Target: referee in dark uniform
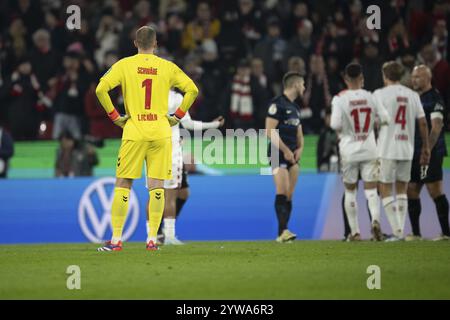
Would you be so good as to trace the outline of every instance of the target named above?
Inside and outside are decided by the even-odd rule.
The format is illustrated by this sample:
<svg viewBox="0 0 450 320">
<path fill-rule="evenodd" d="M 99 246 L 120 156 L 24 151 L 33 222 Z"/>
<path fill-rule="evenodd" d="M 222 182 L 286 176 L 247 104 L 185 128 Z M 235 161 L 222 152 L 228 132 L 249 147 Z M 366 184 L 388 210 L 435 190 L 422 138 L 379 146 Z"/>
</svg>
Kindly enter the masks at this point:
<svg viewBox="0 0 450 320">
<path fill-rule="evenodd" d="M 266 131 L 270 141 L 268 151 L 268 155 L 271 165 L 276 189 L 275 208 L 279 226 L 277 242 L 289 242 L 295 239 L 296 235 L 288 230 L 288 224 L 292 208 L 292 198 L 297 181 L 299 170 L 298 163 L 302 155 L 304 143 L 303 133 L 300 121 L 300 107 L 294 102 L 298 97 L 302 96 L 305 89 L 304 84 L 304 80 L 301 74 L 294 72 L 289 72 L 283 76 L 283 94 L 273 99 L 267 111 L 266 124 Z"/>
<path fill-rule="evenodd" d="M 427 170 L 421 167 L 419 162 L 420 158 L 421 143 L 421 139 L 416 131 L 415 142 L 414 155 L 411 172 L 411 180 L 408 187 L 408 208 L 413 234 L 406 237 L 406 240 L 421 240 L 420 225 L 419 220 L 421 211 L 420 192 L 424 183 L 430 196 L 434 201 L 438 217 L 442 232 L 441 236 L 433 240 L 450 240 L 450 234 L 448 217 L 449 213 L 449 204 L 446 196 L 443 191 L 442 181 L 443 177 L 443 159 L 447 154 L 443 127 L 445 122 L 445 107 L 442 99 L 439 93 L 431 84 L 432 74 L 429 68 L 423 65 L 414 68 L 412 75 L 412 81 L 414 90 L 418 92 L 425 112 L 428 125 L 431 130 L 429 135 L 431 154 L 430 162 Z"/>
</svg>

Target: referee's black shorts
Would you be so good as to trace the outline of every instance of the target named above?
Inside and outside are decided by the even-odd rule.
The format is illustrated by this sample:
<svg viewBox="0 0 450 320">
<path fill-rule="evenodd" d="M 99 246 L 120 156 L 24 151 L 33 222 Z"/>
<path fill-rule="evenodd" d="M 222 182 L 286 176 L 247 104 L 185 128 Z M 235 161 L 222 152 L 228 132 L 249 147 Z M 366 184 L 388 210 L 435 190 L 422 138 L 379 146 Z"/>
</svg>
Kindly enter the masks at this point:
<svg viewBox="0 0 450 320">
<path fill-rule="evenodd" d="M 421 176 L 421 172 L 420 157 L 414 157 L 413 159 L 411 171 L 411 181 L 409 182 L 416 183 L 430 183 L 440 181 L 443 179 L 443 161 L 444 157 L 443 155 L 432 152 L 431 155 L 427 173 L 427 176 L 422 181 Z"/>
</svg>

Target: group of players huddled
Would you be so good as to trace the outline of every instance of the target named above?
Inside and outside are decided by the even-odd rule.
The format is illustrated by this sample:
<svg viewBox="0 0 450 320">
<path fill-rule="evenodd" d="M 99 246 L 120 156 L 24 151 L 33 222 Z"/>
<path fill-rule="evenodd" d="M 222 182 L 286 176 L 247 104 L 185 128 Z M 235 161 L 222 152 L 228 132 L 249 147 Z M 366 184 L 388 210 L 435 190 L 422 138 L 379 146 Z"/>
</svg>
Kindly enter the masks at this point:
<svg viewBox="0 0 450 320">
<path fill-rule="evenodd" d="M 378 241 L 421 240 L 419 221 L 421 211 L 420 192 L 424 184 L 435 203 L 442 234 L 434 240 L 450 240 L 450 234 L 448 218 L 449 205 L 442 186 L 443 172 L 442 167 L 443 159 L 447 154 L 443 128 L 445 115 L 445 107 L 439 93 L 432 85 L 432 75 L 430 69 L 423 65 L 415 66 L 412 75 L 413 90 L 400 84 L 403 71 L 401 65 L 393 60 L 383 64 L 382 71 L 385 86 L 372 93 L 363 89 L 364 79 L 361 65 L 354 63 L 347 65 L 344 72 L 344 78 L 347 88 L 332 99 L 331 127 L 338 132 L 342 177 L 345 188 L 343 204 L 345 222 L 349 231 L 346 235 L 346 241 L 361 241 L 358 219 L 357 189 L 358 181 L 362 180 L 370 214 L 372 239 Z M 288 230 L 287 225 L 292 207 L 292 198 L 298 174 L 298 164 L 303 148 L 303 135 L 301 129 L 299 107 L 295 103 L 296 98 L 304 93 L 304 78 L 298 73 L 287 73 L 283 80 L 284 91 L 282 95 L 274 99 L 268 109 L 266 121 L 266 127 L 271 143 L 278 149 L 277 162 L 271 157 L 276 189 L 275 208 L 279 225 L 277 242 L 290 242 L 297 236 Z M 392 235 L 386 237 L 380 227 L 380 197 L 386 215 L 392 230 Z M 405 237 L 404 232 L 406 216 L 408 211 L 413 233 Z"/>
</svg>

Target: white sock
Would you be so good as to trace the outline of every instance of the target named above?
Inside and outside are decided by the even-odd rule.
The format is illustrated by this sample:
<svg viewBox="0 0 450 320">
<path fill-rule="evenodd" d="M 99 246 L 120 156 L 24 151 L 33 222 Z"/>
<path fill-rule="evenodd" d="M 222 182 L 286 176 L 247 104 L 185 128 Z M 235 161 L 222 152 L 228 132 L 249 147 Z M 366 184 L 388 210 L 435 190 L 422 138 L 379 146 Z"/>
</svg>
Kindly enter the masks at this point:
<svg viewBox="0 0 450 320">
<path fill-rule="evenodd" d="M 406 217 L 408 210 L 408 202 L 407 195 L 405 194 L 398 194 L 397 197 L 397 202 L 398 214 L 397 216 L 399 225 L 401 232 L 401 237 L 403 236 L 406 219 Z"/>
<path fill-rule="evenodd" d="M 395 236 L 400 236 L 400 232 L 398 222 L 396 206 L 396 202 L 394 198 L 395 197 L 390 196 L 389 197 L 383 198 L 382 201 L 385 212 L 391 227 L 392 231 Z"/>
<path fill-rule="evenodd" d="M 356 191 L 356 190 L 351 191 L 349 190 L 345 190 L 345 199 L 344 206 L 346 211 L 347 217 L 351 231 L 351 234 L 354 235 L 357 233 L 360 233 L 357 212 Z"/>
<path fill-rule="evenodd" d="M 164 218 L 164 234 L 166 238 L 174 238 L 175 236 L 175 223 L 176 219 L 174 218 Z"/>
<path fill-rule="evenodd" d="M 368 206 L 371 214 L 372 220 L 372 222 L 376 221 L 380 222 L 380 203 L 378 194 L 376 188 L 372 189 L 369 189 L 365 190 L 365 195 L 368 201 Z"/>
</svg>

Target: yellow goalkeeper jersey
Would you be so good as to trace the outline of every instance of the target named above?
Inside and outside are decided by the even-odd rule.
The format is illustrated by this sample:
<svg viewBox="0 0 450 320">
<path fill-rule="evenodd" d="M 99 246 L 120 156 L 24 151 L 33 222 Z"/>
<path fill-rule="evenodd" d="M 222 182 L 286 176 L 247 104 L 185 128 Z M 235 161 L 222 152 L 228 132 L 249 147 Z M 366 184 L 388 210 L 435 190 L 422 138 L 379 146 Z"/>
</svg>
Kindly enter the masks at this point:
<svg viewBox="0 0 450 320">
<path fill-rule="evenodd" d="M 194 91 L 198 92 L 197 88 L 193 82 L 180 68 L 170 61 L 163 59 L 152 54 L 136 54 L 136 55 L 124 58 L 115 63 L 103 76 L 99 82 L 105 82 L 110 90 L 120 85 L 122 89 L 126 112 L 130 117 L 123 129 L 122 140 L 143 141 L 150 141 L 170 137 L 172 130 L 165 116 L 168 112 L 168 100 L 169 90 L 174 87 L 179 89 L 184 92 Z M 114 106 L 106 106 L 102 104 L 108 113 L 114 110 Z M 180 107 L 186 111 L 192 102 Z"/>
</svg>

